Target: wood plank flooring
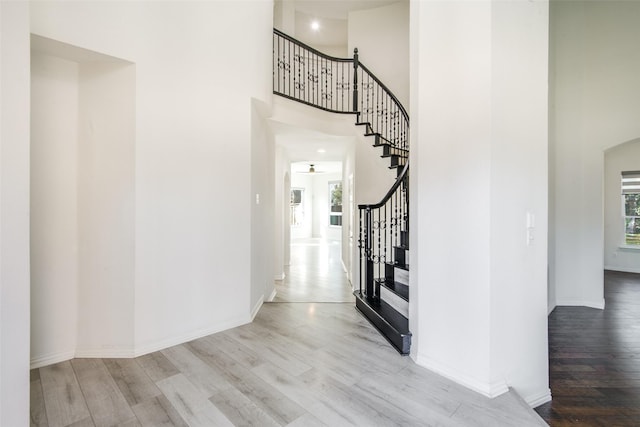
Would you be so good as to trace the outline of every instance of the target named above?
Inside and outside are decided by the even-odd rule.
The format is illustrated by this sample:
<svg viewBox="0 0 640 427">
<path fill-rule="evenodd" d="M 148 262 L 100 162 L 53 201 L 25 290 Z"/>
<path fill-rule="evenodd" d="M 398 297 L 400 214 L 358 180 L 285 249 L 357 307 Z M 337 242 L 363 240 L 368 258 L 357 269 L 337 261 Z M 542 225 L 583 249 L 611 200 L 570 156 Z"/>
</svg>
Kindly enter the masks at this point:
<svg viewBox="0 0 640 427">
<path fill-rule="evenodd" d="M 314 238 L 294 239 L 291 244 L 291 256 L 290 265 L 285 268 L 285 280 L 277 281 L 275 286 L 277 293 L 274 302 L 355 302 L 352 291 L 352 287 L 342 267 L 340 242 Z"/>
<path fill-rule="evenodd" d="M 410 358 L 401 356 L 358 314 L 350 303 L 273 303 L 264 305 L 253 323 L 209 336 L 134 359 L 76 359 L 32 371 L 31 392 L 31 417 L 33 426 L 220 426 L 230 425 L 283 426 L 394 426 L 398 425 L 487 426 L 540 426 L 539 422 L 511 393 L 492 400 L 485 398 L 415 365 Z"/>
<path fill-rule="evenodd" d="M 354 308 L 353 303 L 317 302 L 265 303 L 252 323 L 133 359 L 76 359 L 31 371 L 31 426 L 353 426 L 539 426 L 545 423 L 512 392 L 493 399 L 488 399 L 416 365 L 407 357 L 400 356 Z M 297 280 L 306 288 L 312 290 L 316 277 L 300 275 Z M 326 288 L 315 295 L 340 300 L 341 284 L 332 296 Z M 302 246 L 302 251 L 315 252 L 318 246 Z M 329 274 L 342 274 L 342 266 Z M 310 298 L 299 291 L 296 298 Z"/>
<path fill-rule="evenodd" d="M 557 307 L 549 317 L 549 336 L 550 384 L 553 400 L 535 409 L 551 426 L 640 426 L 640 274 L 605 271 L 605 310 L 601 310 L 582 307 Z"/>
</svg>

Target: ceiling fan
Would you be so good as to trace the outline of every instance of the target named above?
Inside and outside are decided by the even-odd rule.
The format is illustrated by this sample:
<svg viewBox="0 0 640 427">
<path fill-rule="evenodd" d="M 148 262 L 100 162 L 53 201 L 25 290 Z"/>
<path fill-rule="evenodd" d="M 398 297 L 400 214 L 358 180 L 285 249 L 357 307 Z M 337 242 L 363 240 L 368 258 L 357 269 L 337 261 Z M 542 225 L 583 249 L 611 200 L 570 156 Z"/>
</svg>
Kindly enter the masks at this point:
<svg viewBox="0 0 640 427">
<path fill-rule="evenodd" d="M 309 169 L 306 171 L 298 171 L 295 173 L 304 174 L 308 174 L 313 175 L 326 173 L 324 171 L 320 171 L 316 169 L 315 164 L 309 164 Z"/>
</svg>

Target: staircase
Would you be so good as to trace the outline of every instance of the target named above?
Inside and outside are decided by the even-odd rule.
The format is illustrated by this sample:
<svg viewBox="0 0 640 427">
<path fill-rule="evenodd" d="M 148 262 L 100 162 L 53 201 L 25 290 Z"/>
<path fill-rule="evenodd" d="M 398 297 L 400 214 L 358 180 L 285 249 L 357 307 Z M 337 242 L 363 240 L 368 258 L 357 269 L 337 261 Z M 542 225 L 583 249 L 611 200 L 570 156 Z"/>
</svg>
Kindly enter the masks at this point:
<svg viewBox="0 0 640 427">
<path fill-rule="evenodd" d="M 357 308 L 401 354 L 409 354 L 412 337 L 409 328 L 409 119 L 405 109 L 384 84 L 359 61 L 357 48 L 353 58 L 336 58 L 323 54 L 274 28 L 273 43 L 273 93 L 280 96 L 330 112 L 355 115 L 355 125 L 363 129 L 363 133 L 375 149 L 379 150 L 380 156 L 389 160 L 389 168 L 396 170 L 396 180 L 384 197 L 376 203 L 358 205 L 359 220 L 358 244 L 360 255 L 358 275 L 358 289 L 354 292 Z"/>
</svg>

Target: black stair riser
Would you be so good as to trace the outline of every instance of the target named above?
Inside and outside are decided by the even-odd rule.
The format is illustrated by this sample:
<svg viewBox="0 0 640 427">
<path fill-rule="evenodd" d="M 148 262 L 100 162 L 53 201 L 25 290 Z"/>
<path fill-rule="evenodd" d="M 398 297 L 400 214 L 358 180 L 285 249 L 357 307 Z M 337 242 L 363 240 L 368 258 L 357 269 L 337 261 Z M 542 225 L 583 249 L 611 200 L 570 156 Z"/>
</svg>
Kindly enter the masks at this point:
<svg viewBox="0 0 640 427">
<path fill-rule="evenodd" d="M 394 154 L 390 156 L 390 158 L 391 166 L 395 166 L 396 167 L 400 166 L 404 166 L 406 158 L 405 160 L 405 158 L 395 154 Z"/>
<path fill-rule="evenodd" d="M 406 255 L 406 251 L 404 248 L 398 247 L 394 247 L 394 257 L 395 263 L 401 265 L 405 265 L 407 264 Z"/>
<path fill-rule="evenodd" d="M 388 280 L 384 280 L 380 279 L 382 280 L 376 282 L 379 284 L 378 288 L 382 286 L 400 298 L 408 302 L 409 300 L 409 288 L 407 285 L 397 282 Z"/>
<path fill-rule="evenodd" d="M 406 331 L 400 331 L 381 315 L 379 314 L 378 310 L 368 303 L 365 296 L 356 293 L 356 307 L 373 326 L 381 332 L 381 333 L 399 353 L 405 355 L 409 354 L 411 342 L 411 334 L 406 328 Z M 385 303 L 380 303 L 385 305 L 387 310 L 391 307 Z M 397 316 L 403 317 L 398 312 Z"/>
<path fill-rule="evenodd" d="M 402 246 L 409 248 L 409 232 L 405 231 L 401 231 L 400 234 L 401 247 Z"/>
</svg>

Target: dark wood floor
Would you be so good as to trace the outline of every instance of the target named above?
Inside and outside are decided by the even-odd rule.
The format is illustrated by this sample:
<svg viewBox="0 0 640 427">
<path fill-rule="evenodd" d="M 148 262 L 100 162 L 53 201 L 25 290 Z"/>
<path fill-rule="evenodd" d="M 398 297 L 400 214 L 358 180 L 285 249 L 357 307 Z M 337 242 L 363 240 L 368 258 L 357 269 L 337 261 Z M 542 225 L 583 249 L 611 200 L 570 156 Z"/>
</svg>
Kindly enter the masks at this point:
<svg viewBox="0 0 640 427">
<path fill-rule="evenodd" d="M 557 307 L 549 317 L 550 384 L 553 400 L 535 409 L 552 426 L 640 426 L 640 274 L 605 271 L 605 311 L 581 307 Z"/>
</svg>

